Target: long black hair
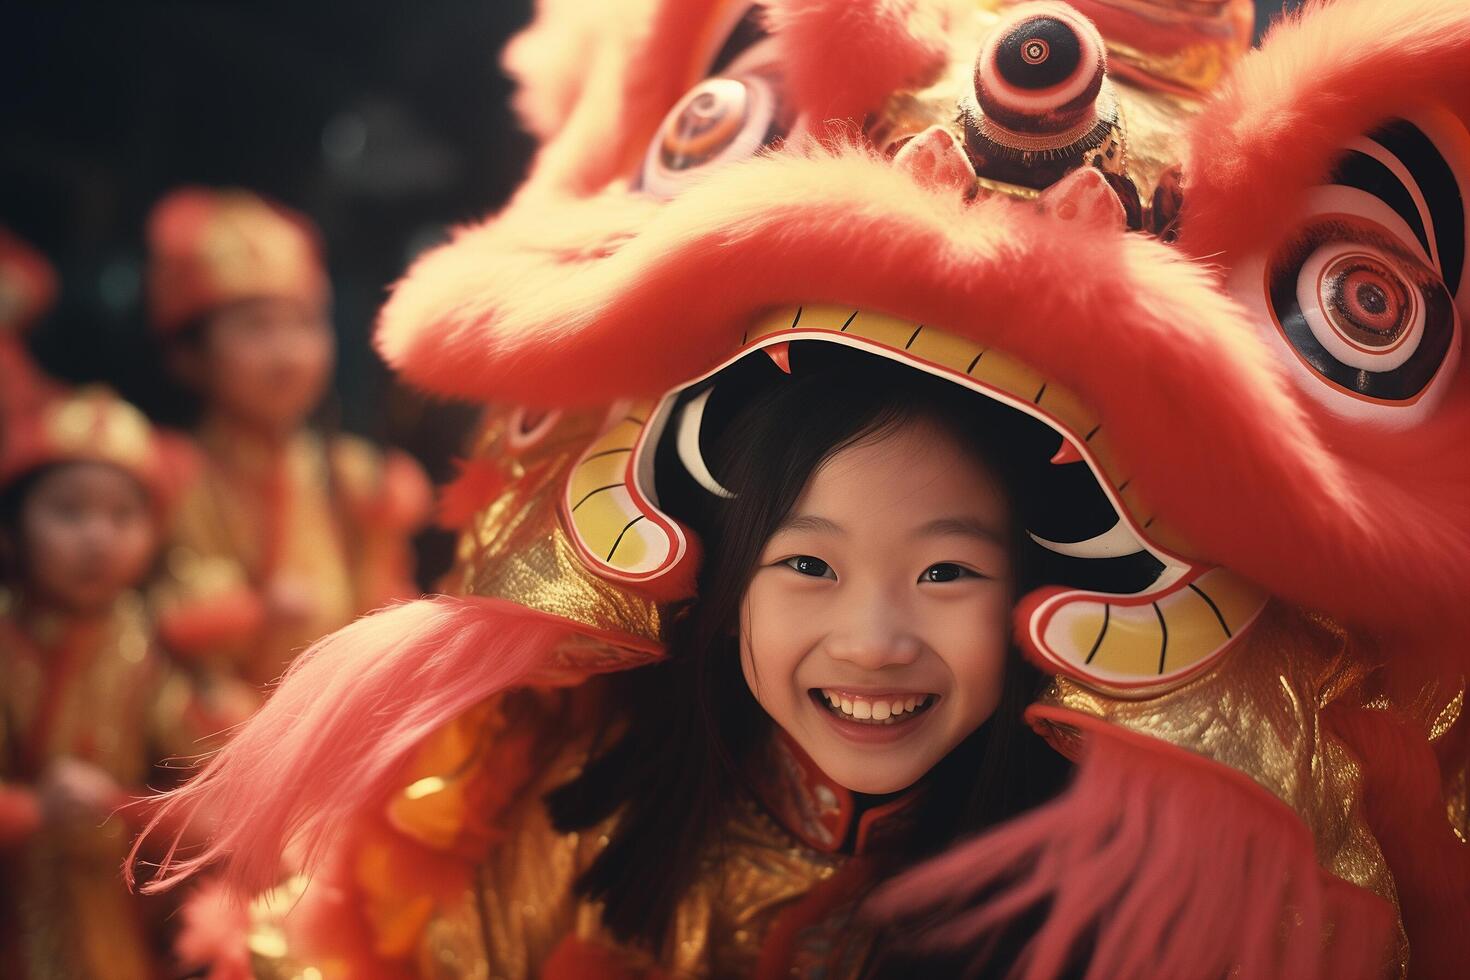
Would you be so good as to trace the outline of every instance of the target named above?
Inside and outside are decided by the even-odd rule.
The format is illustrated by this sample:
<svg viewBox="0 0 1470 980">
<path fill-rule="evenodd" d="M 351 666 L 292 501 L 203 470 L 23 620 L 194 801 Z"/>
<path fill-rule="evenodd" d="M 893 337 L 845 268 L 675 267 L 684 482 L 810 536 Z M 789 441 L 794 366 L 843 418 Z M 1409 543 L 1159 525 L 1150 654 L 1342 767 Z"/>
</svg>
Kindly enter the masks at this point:
<svg viewBox="0 0 1470 980">
<path fill-rule="evenodd" d="M 745 397 L 709 453 L 710 470 L 735 497 L 691 502 L 677 516 L 698 531 L 706 547 L 696 601 L 677 612 L 672 625 L 667 661 L 609 678 L 611 703 L 622 706 L 620 736 L 590 760 L 579 776 L 547 795 L 554 826 L 563 831 L 587 829 L 618 813 L 608 844 L 575 883 L 579 895 L 603 903 L 603 923 L 620 940 L 660 950 L 680 899 L 697 875 L 738 795 L 747 791 L 742 764 L 770 730 L 771 722 L 750 693 L 741 672 L 737 634 L 741 604 L 763 547 L 823 461 L 844 448 L 920 421 L 936 425 L 977 457 L 1007 488 L 1007 410 L 943 380 L 867 355 L 794 375 Z M 1040 675 L 1013 652 L 1007 663 L 1000 702 L 992 717 L 934 768 L 908 849 L 890 855 L 897 864 L 940 850 L 959 835 L 993 824 L 1040 801 L 1059 787 L 1066 765 L 1025 727 L 1020 714 L 1039 689 Z M 1017 515 L 1011 533 L 1016 595 L 1029 588 L 1024 531 Z"/>
</svg>

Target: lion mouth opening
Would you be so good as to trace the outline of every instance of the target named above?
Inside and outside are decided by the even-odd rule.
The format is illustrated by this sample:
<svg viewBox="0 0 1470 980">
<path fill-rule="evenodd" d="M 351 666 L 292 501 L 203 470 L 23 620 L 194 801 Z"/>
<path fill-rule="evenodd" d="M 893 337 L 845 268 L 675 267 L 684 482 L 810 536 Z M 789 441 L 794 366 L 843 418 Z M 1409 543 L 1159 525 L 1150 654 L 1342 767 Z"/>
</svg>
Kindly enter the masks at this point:
<svg viewBox="0 0 1470 980">
<path fill-rule="evenodd" d="M 931 341 L 943 341 L 955 368 L 913 354 L 914 341 L 902 348 L 851 332 L 853 318 L 846 319 L 847 330 L 802 330 L 798 313 L 793 329 L 747 340 L 739 355 L 710 375 L 667 398 L 645 472 L 656 505 L 674 517 L 707 508 L 710 499 L 729 495 L 705 460 L 739 410 L 765 390 L 802 374 L 880 358 L 944 378 L 973 392 L 973 411 L 1004 453 L 1022 523 L 1029 534 L 1024 559 L 1034 580 L 1092 592 L 1135 595 L 1161 589 L 1188 566 L 1146 543 L 1088 457 L 1086 434 L 1069 431 L 1045 411 L 1047 381 L 1023 392 L 1036 379 L 1002 378 L 989 366 L 985 381 L 975 378 L 983 356 L 966 359 L 950 337 L 934 330 Z"/>
</svg>

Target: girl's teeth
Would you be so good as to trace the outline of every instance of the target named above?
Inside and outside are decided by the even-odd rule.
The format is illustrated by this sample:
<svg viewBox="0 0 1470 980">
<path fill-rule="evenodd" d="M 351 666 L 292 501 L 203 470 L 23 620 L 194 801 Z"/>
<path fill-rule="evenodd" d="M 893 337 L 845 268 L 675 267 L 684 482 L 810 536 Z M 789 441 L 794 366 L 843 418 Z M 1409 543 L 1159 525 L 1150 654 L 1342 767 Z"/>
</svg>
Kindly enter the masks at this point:
<svg viewBox="0 0 1470 980">
<path fill-rule="evenodd" d="M 872 701 L 847 699 L 832 691 L 822 690 L 822 695 L 833 708 L 846 716 L 859 720 L 892 723 L 898 720 L 904 714 L 913 712 L 930 701 L 930 695 L 910 696 L 892 701 Z"/>
</svg>

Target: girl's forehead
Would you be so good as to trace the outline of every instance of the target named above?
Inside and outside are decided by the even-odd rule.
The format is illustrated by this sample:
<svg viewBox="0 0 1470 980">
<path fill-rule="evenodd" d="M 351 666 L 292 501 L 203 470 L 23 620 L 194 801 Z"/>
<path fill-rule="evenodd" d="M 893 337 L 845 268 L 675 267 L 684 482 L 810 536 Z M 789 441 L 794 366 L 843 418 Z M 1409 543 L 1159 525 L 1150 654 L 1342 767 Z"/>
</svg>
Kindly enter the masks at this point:
<svg viewBox="0 0 1470 980">
<path fill-rule="evenodd" d="M 904 423 L 835 451 L 815 470 L 793 512 L 809 512 L 832 519 L 841 514 L 853 520 L 881 520 L 894 527 L 928 523 L 934 516 L 987 518 L 1008 510 L 1002 486 L 980 457 L 933 422 L 920 420 Z"/>
<path fill-rule="evenodd" d="M 131 498 L 144 496 L 143 488 L 133 476 L 117 466 L 104 461 L 80 460 L 61 463 L 42 475 L 32 492 L 33 499 L 56 493 L 86 496 L 92 498 Z"/>
</svg>

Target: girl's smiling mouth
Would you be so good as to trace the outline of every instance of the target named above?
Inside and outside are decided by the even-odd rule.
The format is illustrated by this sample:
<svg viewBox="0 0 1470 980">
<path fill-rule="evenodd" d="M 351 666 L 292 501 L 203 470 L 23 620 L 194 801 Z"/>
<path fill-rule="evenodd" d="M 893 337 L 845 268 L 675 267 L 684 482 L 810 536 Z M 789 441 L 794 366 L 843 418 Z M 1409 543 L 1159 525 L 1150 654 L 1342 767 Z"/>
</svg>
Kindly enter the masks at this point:
<svg viewBox="0 0 1470 980">
<path fill-rule="evenodd" d="M 810 688 L 809 697 L 828 714 L 843 723 L 870 727 L 890 727 L 905 724 L 931 708 L 940 699 L 937 694 L 916 692 L 894 691 L 875 693 L 857 693 L 842 688 Z"/>
</svg>

